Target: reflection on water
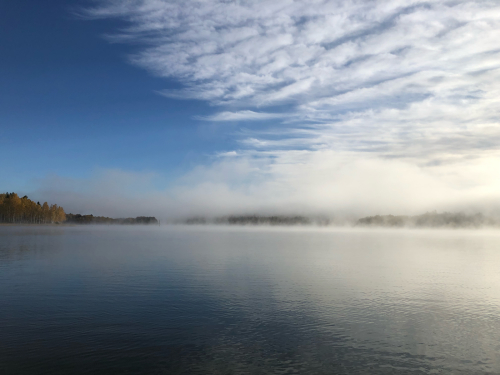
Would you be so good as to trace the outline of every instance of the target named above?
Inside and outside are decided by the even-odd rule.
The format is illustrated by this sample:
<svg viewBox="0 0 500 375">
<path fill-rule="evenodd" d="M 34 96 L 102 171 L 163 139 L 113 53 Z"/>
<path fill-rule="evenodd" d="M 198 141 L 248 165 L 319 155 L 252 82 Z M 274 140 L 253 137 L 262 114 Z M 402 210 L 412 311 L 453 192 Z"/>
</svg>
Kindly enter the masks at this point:
<svg viewBox="0 0 500 375">
<path fill-rule="evenodd" d="M 465 374 L 500 373 L 500 233 L 481 231 L 390 231 L 313 229 L 176 227 L 22 227 L 2 226 L 0 232 L 0 374 L 173 374 L 177 373 L 256 374 L 296 373 L 319 374 L 419 374 L 446 373 Z"/>
</svg>

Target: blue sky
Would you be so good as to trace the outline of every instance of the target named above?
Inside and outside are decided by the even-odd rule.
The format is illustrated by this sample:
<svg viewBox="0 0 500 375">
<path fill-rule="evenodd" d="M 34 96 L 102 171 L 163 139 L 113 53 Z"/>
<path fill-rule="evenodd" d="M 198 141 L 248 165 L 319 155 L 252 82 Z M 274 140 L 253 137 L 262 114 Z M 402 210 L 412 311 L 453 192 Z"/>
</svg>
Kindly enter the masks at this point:
<svg viewBox="0 0 500 375">
<path fill-rule="evenodd" d="M 49 1 L 21 0 L 1 2 L 0 7 L 0 49 L 2 53 L 0 64 L 0 157 L 10 162 L 3 164 L 3 189 L 30 191 L 33 180 L 51 174 L 77 178 L 88 176 L 97 168 L 124 168 L 130 170 L 160 170 L 165 173 L 165 182 L 208 154 L 231 146 L 231 140 L 225 130 L 200 128 L 200 121 L 193 118 L 193 113 L 204 115 L 214 111 L 206 103 L 196 100 L 179 101 L 162 97 L 155 91 L 178 87 L 180 83 L 167 79 L 159 79 L 127 63 L 126 56 L 134 49 L 129 46 L 108 43 L 102 36 L 121 26 L 119 21 L 101 20 L 93 21 L 83 20 L 74 15 L 74 9 L 88 3 L 80 1 Z"/>
<path fill-rule="evenodd" d="M 67 211 L 116 216 L 146 214 L 167 217 L 206 214 L 269 212 L 318 213 L 333 215 L 355 215 L 375 213 L 416 213 L 429 209 L 497 209 L 499 199 L 500 91 L 500 5 L 495 1 L 390 0 L 386 1 L 291 0 L 257 1 L 100 0 L 40 1 L 20 0 L 0 3 L 0 156 L 2 160 L 0 183 L 4 190 L 16 191 L 63 205 Z"/>
</svg>

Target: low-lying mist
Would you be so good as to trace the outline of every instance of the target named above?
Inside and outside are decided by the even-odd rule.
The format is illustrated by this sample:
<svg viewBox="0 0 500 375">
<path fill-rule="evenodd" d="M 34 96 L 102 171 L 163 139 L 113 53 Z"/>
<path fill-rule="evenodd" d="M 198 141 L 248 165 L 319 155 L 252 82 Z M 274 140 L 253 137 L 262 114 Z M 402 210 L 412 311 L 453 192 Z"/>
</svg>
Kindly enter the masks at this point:
<svg viewBox="0 0 500 375">
<path fill-rule="evenodd" d="M 500 169 L 500 158 L 463 159 L 452 162 L 421 165 L 415 161 L 336 153 L 329 151 L 288 151 L 279 156 L 268 159 L 235 154 L 215 158 L 211 164 L 196 167 L 179 179 L 169 181 L 160 173 L 99 169 L 89 178 L 69 178 L 62 176 L 51 176 L 33 182 L 33 190 L 24 192 L 36 200 L 57 202 L 67 213 L 90 214 L 117 218 L 122 217 L 152 216 L 170 222 L 183 221 L 197 217 L 212 221 L 218 218 L 254 215 L 265 217 L 305 217 L 314 222 L 354 223 L 360 218 L 379 215 L 413 216 L 435 211 L 473 215 L 480 213 L 494 222 L 500 211 L 500 176 L 490 171 Z"/>
</svg>

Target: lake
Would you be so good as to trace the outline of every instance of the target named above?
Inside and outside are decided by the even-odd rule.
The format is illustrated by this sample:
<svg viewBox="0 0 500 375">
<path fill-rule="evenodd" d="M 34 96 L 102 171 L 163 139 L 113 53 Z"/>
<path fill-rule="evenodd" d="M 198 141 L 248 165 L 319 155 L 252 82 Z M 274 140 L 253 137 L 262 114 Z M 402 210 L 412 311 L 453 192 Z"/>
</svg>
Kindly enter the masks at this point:
<svg viewBox="0 0 500 375">
<path fill-rule="evenodd" d="M 176 226 L 162 227 L 121 226 L 0 226 L 0 374 L 416 374 L 473 374 L 500 373 L 500 232 L 477 230 L 388 230 L 312 228 Z"/>
</svg>

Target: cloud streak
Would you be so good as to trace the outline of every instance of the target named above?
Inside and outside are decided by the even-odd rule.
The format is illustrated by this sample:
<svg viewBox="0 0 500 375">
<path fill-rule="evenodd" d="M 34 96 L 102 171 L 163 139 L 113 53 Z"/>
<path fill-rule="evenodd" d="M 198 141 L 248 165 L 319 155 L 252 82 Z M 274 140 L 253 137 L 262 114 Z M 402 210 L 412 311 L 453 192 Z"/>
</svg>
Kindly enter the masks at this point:
<svg viewBox="0 0 500 375">
<path fill-rule="evenodd" d="M 277 119 L 282 118 L 287 116 L 285 114 L 257 112 L 249 110 L 241 110 L 243 111 L 234 112 L 224 111 L 210 116 L 202 117 L 197 117 L 198 119 L 206 121 L 218 122 L 233 121 L 257 121 L 262 120 Z"/>
<path fill-rule="evenodd" d="M 247 107 L 237 112 L 223 111 L 205 119 L 213 121 L 252 120 L 278 118 L 278 114 L 263 114 L 252 109 L 286 103 L 290 105 L 289 114 L 301 122 L 322 123 L 316 130 L 321 135 L 335 133 L 339 142 L 346 133 L 342 148 L 365 149 L 366 141 L 375 138 L 383 141 L 386 151 L 396 145 L 395 154 L 399 155 L 398 144 L 414 139 L 423 147 L 437 142 L 446 143 L 450 133 L 461 131 L 469 137 L 482 136 L 485 126 L 491 134 L 500 119 L 497 82 L 500 77 L 500 6 L 494 1 L 439 1 L 395 0 L 382 2 L 366 1 L 301 1 L 279 0 L 271 4 L 267 1 L 238 2 L 232 1 L 210 1 L 108 0 L 85 12 L 90 17 L 116 17 L 129 21 L 129 27 L 109 37 L 119 41 L 133 41 L 144 45 L 143 50 L 131 57 L 132 62 L 160 76 L 177 79 L 185 85 L 183 89 L 164 94 L 181 98 L 196 98 L 222 106 L 233 105 Z M 491 148 L 488 143 L 476 142 L 465 146 L 466 150 Z M 358 134 L 359 144 L 353 144 L 351 133 Z M 445 151 L 457 152 L 454 145 Z"/>
<path fill-rule="evenodd" d="M 486 184 L 484 176 L 475 181 L 459 172 L 460 168 L 467 170 L 474 159 L 482 166 L 496 165 L 500 140 L 500 50 L 500 5 L 497 1 L 477 0 L 452 1 L 434 0 L 343 1 L 333 0 L 260 0 L 250 1 L 103 0 L 83 13 L 88 18 L 118 18 L 128 22 L 128 26 L 107 37 L 111 40 L 141 45 L 139 52 L 129 57 L 132 63 L 162 77 L 178 80 L 183 85 L 182 89 L 161 92 L 168 97 L 205 100 L 221 111 L 202 119 L 208 121 L 244 121 L 273 120 L 273 124 L 252 134 L 239 133 L 240 148 L 229 158 L 236 167 L 241 156 L 260 167 L 259 187 L 273 197 L 280 195 L 299 202 L 305 196 L 321 195 L 318 190 L 350 182 L 324 179 L 322 166 L 330 165 L 334 170 L 340 161 L 355 155 L 357 166 L 374 163 L 390 181 L 402 174 L 393 166 L 396 158 L 416 180 L 400 180 L 415 185 L 429 177 L 442 187 L 442 199 L 448 200 L 450 189 L 468 197 L 480 196 L 462 192 L 467 187 Z M 254 173 L 250 172 L 237 189 L 231 181 L 220 182 L 227 190 L 244 191 Z M 291 188 L 286 194 L 275 190 L 285 179 Z M 359 170 L 370 176 L 369 169 L 355 169 L 360 182 L 369 183 Z M 302 172 L 318 184 L 302 184 Z M 308 155 L 307 161 L 296 159 L 303 151 Z M 216 175 L 219 167 L 218 160 L 211 170 Z M 451 175 L 462 176 L 451 184 Z M 490 188 L 484 188 L 484 194 L 494 194 Z M 412 194 L 408 188 L 402 203 Z M 323 196 L 338 201 L 323 191 Z M 354 202 L 360 198 L 344 197 Z M 284 170 L 290 172 L 284 180 Z"/>
</svg>

